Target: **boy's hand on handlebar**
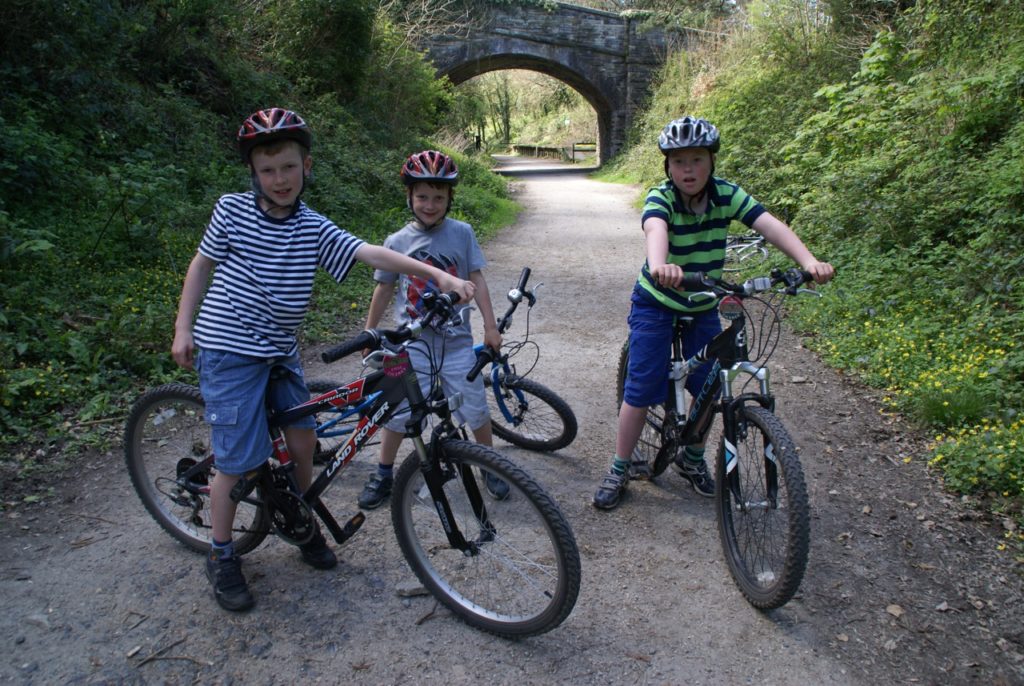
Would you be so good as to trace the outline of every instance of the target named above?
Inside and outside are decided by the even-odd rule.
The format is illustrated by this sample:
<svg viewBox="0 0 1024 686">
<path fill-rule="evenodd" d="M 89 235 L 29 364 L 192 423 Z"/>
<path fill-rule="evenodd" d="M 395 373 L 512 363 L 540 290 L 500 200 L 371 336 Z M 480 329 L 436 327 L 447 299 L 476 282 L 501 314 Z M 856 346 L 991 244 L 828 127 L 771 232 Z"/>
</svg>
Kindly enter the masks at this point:
<svg viewBox="0 0 1024 686">
<path fill-rule="evenodd" d="M 834 277 L 835 271 L 832 265 L 826 262 L 815 261 L 807 265 L 803 266 L 804 270 L 810 273 L 814 279 L 815 283 L 820 284 L 826 283 Z"/>
<path fill-rule="evenodd" d="M 459 294 L 459 303 L 466 303 L 473 299 L 475 292 L 475 285 L 470 281 L 461 279 L 443 272 L 443 276 L 438 279 L 439 290 L 445 293 L 453 291 Z"/>
<path fill-rule="evenodd" d="M 500 352 L 502 341 L 502 337 L 496 328 L 484 332 L 484 344 L 495 352 Z"/>
<path fill-rule="evenodd" d="M 684 274 L 683 270 L 679 265 L 673 264 L 664 264 L 650 269 L 650 274 L 657 284 L 662 287 L 673 288 L 677 288 L 683 279 Z"/>
</svg>

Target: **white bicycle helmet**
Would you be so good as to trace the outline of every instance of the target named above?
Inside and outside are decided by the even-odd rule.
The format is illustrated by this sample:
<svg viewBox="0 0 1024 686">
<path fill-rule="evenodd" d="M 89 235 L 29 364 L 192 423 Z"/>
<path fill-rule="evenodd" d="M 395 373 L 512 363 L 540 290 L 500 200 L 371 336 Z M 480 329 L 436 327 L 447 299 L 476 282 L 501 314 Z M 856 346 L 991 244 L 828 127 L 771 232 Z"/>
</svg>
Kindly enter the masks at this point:
<svg viewBox="0 0 1024 686">
<path fill-rule="evenodd" d="M 659 149 L 666 155 L 673 150 L 691 148 L 706 148 L 712 153 L 717 153 L 720 147 L 720 137 L 717 128 L 705 119 L 687 116 L 668 122 L 661 133 L 658 140 Z"/>
</svg>

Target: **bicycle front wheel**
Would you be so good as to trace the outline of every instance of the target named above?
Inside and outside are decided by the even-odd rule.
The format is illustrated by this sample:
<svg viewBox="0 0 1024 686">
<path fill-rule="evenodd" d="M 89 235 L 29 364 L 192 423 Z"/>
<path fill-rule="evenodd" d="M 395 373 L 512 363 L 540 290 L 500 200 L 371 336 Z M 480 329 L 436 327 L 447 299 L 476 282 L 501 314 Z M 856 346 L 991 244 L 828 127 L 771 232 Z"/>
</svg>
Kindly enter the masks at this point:
<svg viewBox="0 0 1024 686">
<path fill-rule="evenodd" d="M 718 454 L 716 500 L 720 538 L 731 574 L 746 599 L 758 609 L 775 609 L 789 601 L 798 589 L 806 568 L 809 546 L 809 503 L 802 470 L 794 443 L 778 417 L 760 407 L 742 407 L 736 411 L 736 446 L 731 446 L 723 437 Z"/>
<path fill-rule="evenodd" d="M 502 377 L 496 390 L 489 376 L 484 379 L 491 417 L 492 429 L 495 435 L 516 446 L 535 451 L 555 451 L 567 446 L 575 439 L 578 429 L 575 414 L 566 402 L 551 390 L 534 381 L 513 375 Z"/>
<path fill-rule="evenodd" d="M 668 403 L 661 403 L 648 407 L 641 433 L 631 458 L 632 464 L 636 466 L 631 473 L 631 478 L 645 478 L 649 468 L 651 477 L 660 476 L 674 457 L 676 452 L 668 432 L 672 430 L 671 422 L 666 427 L 666 418 L 670 415 Z M 621 408 L 624 396 L 624 386 L 627 374 L 629 355 L 629 343 L 628 338 L 621 348 L 618 366 L 616 385 L 617 406 Z M 673 390 L 669 382 L 666 397 L 672 398 Z M 666 443 L 670 444 L 663 450 L 662 448 Z"/>
<path fill-rule="evenodd" d="M 212 538 L 209 486 L 216 470 L 213 465 L 194 475 L 187 487 L 177 484 L 177 477 L 211 456 L 210 430 L 204 419 L 204 402 L 197 387 L 179 383 L 171 383 L 150 390 L 142 395 L 133 406 L 126 425 L 125 442 L 125 461 L 132 483 L 146 509 L 162 528 L 177 540 L 193 550 L 204 552 L 209 550 Z M 267 536 L 268 529 L 262 508 L 246 503 L 238 503 L 233 536 L 236 553 L 241 554 L 251 551 Z"/>
<path fill-rule="evenodd" d="M 470 625 L 503 637 L 516 638 L 541 634 L 558 626 L 572 612 L 581 584 L 580 557 L 572 530 L 556 503 L 526 472 L 486 446 L 457 440 L 445 441 L 439 467 L 445 477 L 444 494 L 452 514 L 452 523 L 471 545 L 467 553 L 451 545 L 420 468 L 420 460 L 415 451 L 403 462 L 395 477 L 391 511 L 394 528 L 404 556 L 421 582 L 438 600 Z M 483 476 L 478 472 L 491 473 L 509 484 L 509 497 L 498 502 L 484 493 Z"/>
</svg>

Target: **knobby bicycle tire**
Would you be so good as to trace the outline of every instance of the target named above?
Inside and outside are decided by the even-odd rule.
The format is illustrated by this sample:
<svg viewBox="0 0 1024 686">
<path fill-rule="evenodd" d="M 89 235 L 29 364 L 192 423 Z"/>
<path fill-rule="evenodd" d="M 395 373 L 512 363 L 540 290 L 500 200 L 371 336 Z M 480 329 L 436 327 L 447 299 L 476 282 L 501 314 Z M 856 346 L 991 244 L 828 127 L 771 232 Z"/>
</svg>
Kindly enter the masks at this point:
<svg viewBox="0 0 1024 686">
<path fill-rule="evenodd" d="M 146 509 L 161 527 L 177 540 L 192 549 L 201 552 L 208 552 L 212 538 L 212 517 L 209 506 L 210 495 L 192 493 L 175 484 L 179 471 L 203 461 L 211 452 L 210 430 L 204 419 L 204 402 L 198 388 L 183 383 L 171 383 L 148 390 L 134 403 L 126 424 L 125 437 L 125 461 L 133 485 Z M 238 554 L 249 552 L 259 545 L 269 532 L 263 509 L 247 503 L 239 503 L 233 528 L 235 549 Z M 211 469 L 197 477 L 198 482 L 210 483 L 215 469 Z"/>
<path fill-rule="evenodd" d="M 486 392 L 490 409 L 492 429 L 495 435 L 516 446 L 535 451 L 555 451 L 568 446 L 576 437 L 578 428 L 576 417 L 568 403 L 548 388 L 530 379 L 512 375 L 502 378 L 498 393 L 500 398 L 496 397 L 490 377 L 485 377 Z M 511 422 L 506 418 L 501 405 L 513 416 Z M 518 394 L 523 396 L 522 402 Z"/>
<path fill-rule="evenodd" d="M 444 490 L 458 528 L 476 547 L 476 554 L 468 555 L 450 545 L 420 468 L 420 460 L 415 451 L 404 461 L 395 476 L 391 505 L 392 521 L 403 555 L 421 582 L 437 599 L 468 624 L 502 637 L 519 638 L 544 633 L 560 625 L 573 610 L 581 584 L 581 562 L 572 529 L 556 503 L 526 472 L 487 446 L 459 440 L 444 441 L 441 467 L 446 478 Z M 509 483 L 509 497 L 498 502 L 484 492 L 482 472 L 490 472 Z M 486 511 L 486 525 L 473 512 L 464 478 L 468 475 L 481 495 Z"/>
<path fill-rule="evenodd" d="M 671 437 L 671 431 L 666 431 L 666 418 L 674 416 L 670 410 L 670 403 L 666 402 L 650 406 L 645 416 L 644 425 L 631 459 L 632 464 L 647 464 L 652 477 L 662 474 L 674 457 L 677 449 Z M 617 372 L 616 389 L 617 406 L 621 408 L 624 396 L 624 386 L 628 369 L 629 343 L 628 338 L 621 348 Z M 671 398 L 674 391 L 669 381 L 666 398 Z M 631 478 L 642 478 L 646 474 L 631 472 Z"/>
<path fill-rule="evenodd" d="M 755 607 L 766 610 L 780 607 L 791 599 L 799 587 L 806 568 L 809 548 L 809 504 L 805 482 L 795 445 L 780 420 L 764 408 L 746 406 L 736 410 L 737 444 L 734 449 L 727 448 L 725 440 L 720 441 L 717 469 L 716 505 L 721 543 L 731 574 L 745 598 Z M 742 503 L 734 502 L 727 478 L 738 479 Z M 771 498 L 769 473 L 776 471 L 777 495 Z M 730 459 L 735 461 L 730 477 L 725 476 Z"/>
</svg>

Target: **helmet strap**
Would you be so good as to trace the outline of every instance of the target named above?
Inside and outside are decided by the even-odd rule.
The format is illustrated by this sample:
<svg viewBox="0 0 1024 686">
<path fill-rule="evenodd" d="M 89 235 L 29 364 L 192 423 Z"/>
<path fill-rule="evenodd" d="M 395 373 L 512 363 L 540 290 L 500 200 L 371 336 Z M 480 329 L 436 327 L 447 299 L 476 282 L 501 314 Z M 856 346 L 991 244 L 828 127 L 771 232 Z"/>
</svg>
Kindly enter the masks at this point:
<svg viewBox="0 0 1024 686">
<path fill-rule="evenodd" d="M 431 225 L 427 225 L 416 213 L 412 206 L 412 188 L 410 185 L 407 189 L 407 206 L 414 218 L 424 230 L 429 231 L 441 225 L 447 217 L 451 209 L 453 203 L 454 189 L 449 188 L 448 200 L 445 212 L 438 221 Z"/>
</svg>

